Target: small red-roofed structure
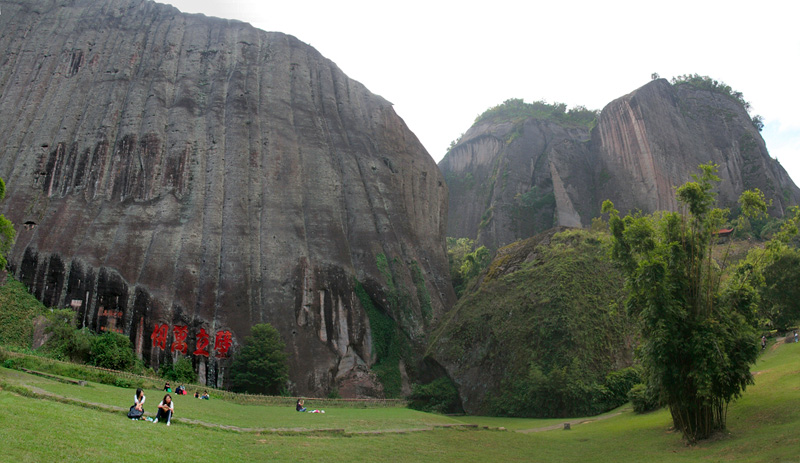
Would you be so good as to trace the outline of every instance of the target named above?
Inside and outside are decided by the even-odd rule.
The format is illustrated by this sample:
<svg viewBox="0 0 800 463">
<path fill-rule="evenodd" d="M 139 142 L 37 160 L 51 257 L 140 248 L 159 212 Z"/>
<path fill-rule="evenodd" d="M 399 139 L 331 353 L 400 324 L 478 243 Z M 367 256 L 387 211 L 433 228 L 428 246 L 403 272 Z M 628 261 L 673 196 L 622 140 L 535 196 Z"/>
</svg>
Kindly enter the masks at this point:
<svg viewBox="0 0 800 463">
<path fill-rule="evenodd" d="M 717 235 L 718 239 L 718 243 L 722 243 L 726 241 L 731 235 L 734 229 L 730 228 L 731 229 L 720 229 L 716 232 L 713 234 Z"/>
</svg>

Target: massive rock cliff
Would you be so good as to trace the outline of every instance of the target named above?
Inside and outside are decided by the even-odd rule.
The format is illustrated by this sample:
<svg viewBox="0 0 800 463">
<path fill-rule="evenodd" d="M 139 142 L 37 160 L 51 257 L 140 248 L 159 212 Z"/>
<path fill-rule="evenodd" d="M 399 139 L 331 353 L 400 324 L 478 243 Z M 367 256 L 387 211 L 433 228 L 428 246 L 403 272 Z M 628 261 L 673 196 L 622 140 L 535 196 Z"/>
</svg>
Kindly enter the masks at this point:
<svg viewBox="0 0 800 463">
<path fill-rule="evenodd" d="M 186 354 L 207 384 L 223 385 L 230 357 L 254 323 L 269 322 L 279 330 L 289 352 L 292 390 L 299 394 L 322 394 L 338 388 L 340 395 L 381 395 L 381 386 L 368 370 L 377 360 L 365 301 L 393 324 L 412 349 L 424 345 L 425 328 L 454 302 L 444 247 L 447 189 L 434 162 L 387 102 L 347 76 L 314 49 L 291 36 L 261 31 L 241 22 L 183 14 L 172 7 L 145 0 L 1 0 L 0 23 L 0 176 L 6 180 L 9 193 L 1 211 L 17 225 L 18 237 L 10 258 L 12 270 L 45 305 L 76 308 L 80 326 L 129 334 L 137 352 L 153 367 Z M 409 356 L 393 367 L 406 372 Z"/>
<path fill-rule="evenodd" d="M 745 189 L 760 188 L 773 202 L 771 213 L 782 216 L 786 206 L 800 203 L 800 192 L 782 167 L 769 156 L 764 142 L 740 101 L 722 92 L 704 89 L 688 83 L 671 84 L 663 79 L 658 79 L 608 104 L 599 115 L 595 125 L 573 123 L 566 117 L 521 117 L 499 111 L 499 117 L 482 118 L 470 128 L 439 164 L 450 188 L 448 236 L 473 238 L 490 247 L 498 247 L 532 235 L 556 225 L 586 226 L 598 215 L 603 200 L 611 199 L 622 213 L 635 209 L 647 211 L 676 209 L 674 188 L 689 180 L 699 164 L 712 161 L 720 166 L 719 200 L 723 206 L 734 207 L 739 194 Z"/>
</svg>

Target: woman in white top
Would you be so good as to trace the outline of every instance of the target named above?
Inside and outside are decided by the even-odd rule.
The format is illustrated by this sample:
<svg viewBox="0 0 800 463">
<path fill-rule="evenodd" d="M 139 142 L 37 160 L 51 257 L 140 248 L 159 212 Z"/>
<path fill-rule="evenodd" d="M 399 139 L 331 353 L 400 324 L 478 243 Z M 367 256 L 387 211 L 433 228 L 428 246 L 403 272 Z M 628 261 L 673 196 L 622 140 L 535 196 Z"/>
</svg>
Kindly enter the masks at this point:
<svg viewBox="0 0 800 463">
<path fill-rule="evenodd" d="M 153 423 L 158 423 L 160 419 L 166 421 L 167 426 L 170 426 L 170 422 L 174 411 L 174 405 L 170 394 L 166 394 L 158 406 L 158 410 L 156 418 Z"/>
<path fill-rule="evenodd" d="M 141 413 L 139 418 L 130 418 L 134 420 L 138 419 L 142 419 L 144 414 L 143 405 L 145 403 L 146 397 L 142 389 L 141 388 L 137 388 L 134 399 L 134 409 L 139 411 Z"/>
</svg>

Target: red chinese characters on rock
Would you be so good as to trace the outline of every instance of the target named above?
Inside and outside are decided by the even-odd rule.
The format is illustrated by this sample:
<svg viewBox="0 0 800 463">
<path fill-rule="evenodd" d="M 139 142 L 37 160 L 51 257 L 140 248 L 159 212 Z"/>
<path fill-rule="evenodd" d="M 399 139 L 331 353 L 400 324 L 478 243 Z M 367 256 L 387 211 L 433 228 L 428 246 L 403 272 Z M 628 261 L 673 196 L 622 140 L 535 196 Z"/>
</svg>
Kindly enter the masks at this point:
<svg viewBox="0 0 800 463">
<path fill-rule="evenodd" d="M 152 342 L 152 346 L 158 348 L 162 349 L 162 350 L 166 348 L 166 344 L 168 332 L 168 324 L 155 324 L 153 332 L 151 335 Z"/>
<path fill-rule="evenodd" d="M 188 347 L 186 340 L 188 333 L 188 326 L 173 326 L 173 334 L 174 340 L 171 347 L 171 352 L 175 352 L 177 351 L 183 353 L 184 355 L 187 353 Z"/>
<path fill-rule="evenodd" d="M 169 351 L 174 352 L 180 352 L 185 355 L 188 353 L 188 346 L 187 339 L 189 336 L 188 326 L 182 325 L 176 325 L 172 327 L 173 341 Z M 216 332 L 214 346 L 215 357 L 219 358 L 223 358 L 227 357 L 232 343 L 232 334 L 230 330 L 220 330 Z M 152 343 L 153 348 L 165 350 L 170 326 L 167 324 L 156 324 L 151 335 Z M 195 336 L 196 340 L 195 349 L 192 353 L 193 355 L 209 357 L 210 334 L 202 327 Z"/>
<path fill-rule="evenodd" d="M 229 349 L 232 344 L 232 335 L 230 331 L 226 330 L 221 330 L 216 333 L 215 344 L 214 348 L 216 353 L 215 356 L 218 358 L 226 357 Z"/>
<path fill-rule="evenodd" d="M 199 355 L 207 357 L 209 356 L 209 352 L 207 350 L 209 343 L 209 336 L 203 327 L 202 327 L 196 336 L 196 350 L 192 353 L 195 355 Z"/>
</svg>

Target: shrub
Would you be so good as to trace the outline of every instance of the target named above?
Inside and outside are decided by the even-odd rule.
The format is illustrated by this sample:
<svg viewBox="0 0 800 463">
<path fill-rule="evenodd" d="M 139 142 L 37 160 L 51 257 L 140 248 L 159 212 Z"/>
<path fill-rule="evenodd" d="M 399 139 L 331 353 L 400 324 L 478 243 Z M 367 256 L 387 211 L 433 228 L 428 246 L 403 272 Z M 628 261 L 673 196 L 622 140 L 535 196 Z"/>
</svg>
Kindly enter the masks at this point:
<svg viewBox="0 0 800 463">
<path fill-rule="evenodd" d="M 611 372 L 605 377 L 605 386 L 609 393 L 609 408 L 614 408 L 628 401 L 628 395 L 633 386 L 641 382 L 641 373 L 639 368 L 635 367 L 630 367 Z"/>
<path fill-rule="evenodd" d="M 426 385 L 414 384 L 412 388 L 412 392 L 408 399 L 410 399 L 409 408 L 422 411 L 444 413 L 452 413 L 461 411 L 460 401 L 457 389 L 450 379 L 446 377 L 441 377 Z"/>
<path fill-rule="evenodd" d="M 120 370 L 129 370 L 136 364 L 136 358 L 131 346 L 131 343 L 129 338 L 121 334 L 113 332 L 106 332 L 98 336 L 93 337 L 91 344 L 90 361 L 93 365 L 105 368 Z"/>
<path fill-rule="evenodd" d="M 628 399 L 632 402 L 634 411 L 637 413 L 644 413 L 659 408 L 659 403 L 652 392 L 647 387 L 644 383 L 640 383 L 635 385 L 634 385 L 628 393 Z"/>
<path fill-rule="evenodd" d="M 51 335 L 43 347 L 45 351 L 54 357 L 60 359 L 83 363 L 89 359 L 93 334 L 87 329 L 75 330 L 75 312 L 71 309 L 61 309 L 59 310 L 53 310 L 46 314 L 49 323 L 45 331 Z"/>
<path fill-rule="evenodd" d="M 162 378 L 179 383 L 197 383 L 197 375 L 193 368 L 191 360 L 186 357 L 182 357 L 173 365 L 169 364 L 166 368 L 162 368 L 160 372 Z"/>
</svg>

